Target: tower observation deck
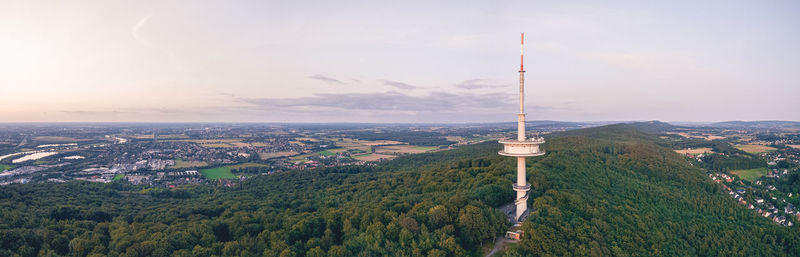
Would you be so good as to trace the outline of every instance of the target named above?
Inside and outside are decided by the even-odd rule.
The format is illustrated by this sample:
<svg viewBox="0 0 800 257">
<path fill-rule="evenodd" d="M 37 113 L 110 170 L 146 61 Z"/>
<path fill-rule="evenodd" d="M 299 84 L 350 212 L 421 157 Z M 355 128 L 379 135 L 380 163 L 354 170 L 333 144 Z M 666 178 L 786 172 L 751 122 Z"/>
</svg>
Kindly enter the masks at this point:
<svg viewBox="0 0 800 257">
<path fill-rule="evenodd" d="M 524 98 L 524 61 L 523 57 L 524 49 L 524 32 L 521 36 L 520 71 L 519 69 L 520 80 L 518 124 L 517 139 L 505 139 L 498 141 L 505 147 L 498 154 L 517 158 L 517 182 L 513 184 L 513 188 L 516 193 L 515 208 L 515 222 L 522 222 L 528 213 L 527 204 L 530 189 L 530 185 L 527 181 L 526 176 L 526 158 L 529 157 L 545 155 L 545 151 L 539 145 L 545 143 L 544 139 L 540 137 L 536 137 L 526 138 L 525 127 Z"/>
</svg>

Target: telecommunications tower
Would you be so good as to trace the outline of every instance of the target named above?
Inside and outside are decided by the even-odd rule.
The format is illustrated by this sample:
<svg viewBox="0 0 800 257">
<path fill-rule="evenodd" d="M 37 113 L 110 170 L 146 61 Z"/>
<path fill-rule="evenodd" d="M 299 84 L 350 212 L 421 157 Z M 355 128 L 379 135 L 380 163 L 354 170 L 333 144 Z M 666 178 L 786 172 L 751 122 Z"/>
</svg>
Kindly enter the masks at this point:
<svg viewBox="0 0 800 257">
<path fill-rule="evenodd" d="M 524 33 L 521 33 L 520 69 L 519 72 L 520 77 L 519 98 L 518 131 L 516 140 L 510 139 L 499 140 L 499 143 L 504 144 L 504 149 L 498 153 L 504 156 L 511 156 L 517 158 L 517 182 L 513 184 L 513 188 L 516 193 L 516 198 L 515 202 L 516 210 L 514 217 L 517 223 L 523 221 L 528 214 L 527 205 L 528 194 L 531 187 L 526 178 L 526 157 L 540 156 L 546 153 L 539 145 L 545 142 L 543 138 L 539 137 L 526 138 L 525 129 L 524 94 L 524 74 L 525 72 L 523 64 L 524 42 Z"/>
</svg>

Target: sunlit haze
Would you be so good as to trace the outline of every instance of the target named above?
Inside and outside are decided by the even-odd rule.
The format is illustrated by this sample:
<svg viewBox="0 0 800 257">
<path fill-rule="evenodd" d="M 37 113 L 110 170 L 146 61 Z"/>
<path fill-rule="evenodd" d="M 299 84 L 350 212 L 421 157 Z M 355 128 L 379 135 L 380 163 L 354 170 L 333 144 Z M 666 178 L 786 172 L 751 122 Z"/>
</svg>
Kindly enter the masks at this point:
<svg viewBox="0 0 800 257">
<path fill-rule="evenodd" d="M 526 101 L 528 120 L 594 121 L 607 120 L 720 121 L 727 120 L 800 120 L 800 32 L 800 1 L 609 1 L 580 3 L 557 1 L 394 1 L 250 1 L 2 1 L 0 9 L 0 122 L 481 122 L 516 121 L 519 32 L 526 32 Z"/>
</svg>

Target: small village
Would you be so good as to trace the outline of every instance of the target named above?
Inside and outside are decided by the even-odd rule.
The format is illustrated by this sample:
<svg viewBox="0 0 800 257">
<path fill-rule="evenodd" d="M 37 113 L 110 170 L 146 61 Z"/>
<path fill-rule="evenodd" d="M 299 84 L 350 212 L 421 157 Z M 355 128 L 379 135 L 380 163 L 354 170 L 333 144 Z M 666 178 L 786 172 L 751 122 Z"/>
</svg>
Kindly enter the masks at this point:
<svg viewBox="0 0 800 257">
<path fill-rule="evenodd" d="M 752 131 L 744 130 L 735 130 L 722 133 L 718 131 L 699 133 L 695 130 L 694 134 L 710 141 L 721 141 L 713 148 L 722 149 L 727 147 L 735 150 L 727 152 L 715 152 L 712 147 L 691 148 L 675 150 L 693 160 L 694 165 L 713 169 L 707 169 L 708 178 L 720 185 L 731 198 L 760 216 L 769 219 L 782 226 L 792 226 L 800 220 L 800 213 L 797 208 L 800 204 L 800 191 L 790 185 L 800 177 L 800 140 L 790 134 L 786 136 L 782 133 L 769 133 L 759 130 Z M 727 163 L 732 166 L 751 162 L 752 167 L 728 167 L 717 163 Z M 693 134 L 683 134 L 691 137 Z M 734 152 L 740 150 L 739 154 Z"/>
</svg>

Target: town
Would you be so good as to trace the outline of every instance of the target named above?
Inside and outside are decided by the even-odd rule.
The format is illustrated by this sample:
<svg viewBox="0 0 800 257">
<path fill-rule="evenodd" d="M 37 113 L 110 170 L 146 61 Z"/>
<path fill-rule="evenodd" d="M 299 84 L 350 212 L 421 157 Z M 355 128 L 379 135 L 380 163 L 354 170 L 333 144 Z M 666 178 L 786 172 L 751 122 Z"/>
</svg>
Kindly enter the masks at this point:
<svg viewBox="0 0 800 257">
<path fill-rule="evenodd" d="M 512 131 L 511 124 L 470 125 L 464 126 L 442 125 L 382 125 L 360 124 L 325 125 L 305 124 L 141 124 L 135 125 L 89 124 L 85 125 L 60 125 L 46 126 L 12 125 L 0 126 L 0 185 L 15 183 L 56 183 L 74 180 L 104 183 L 117 182 L 159 187 L 174 187 L 187 184 L 216 183 L 229 186 L 253 176 L 266 175 L 278 172 L 350 165 L 373 165 L 379 161 L 392 159 L 403 155 L 436 151 L 501 138 Z M 543 123 L 536 127 L 540 133 L 576 128 L 587 124 L 555 123 Z"/>
</svg>

